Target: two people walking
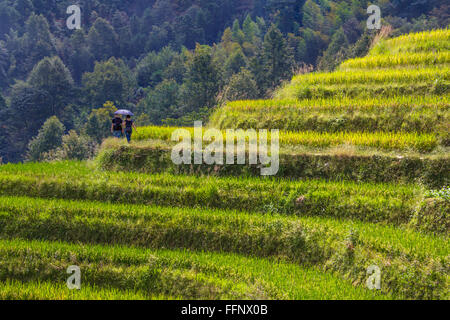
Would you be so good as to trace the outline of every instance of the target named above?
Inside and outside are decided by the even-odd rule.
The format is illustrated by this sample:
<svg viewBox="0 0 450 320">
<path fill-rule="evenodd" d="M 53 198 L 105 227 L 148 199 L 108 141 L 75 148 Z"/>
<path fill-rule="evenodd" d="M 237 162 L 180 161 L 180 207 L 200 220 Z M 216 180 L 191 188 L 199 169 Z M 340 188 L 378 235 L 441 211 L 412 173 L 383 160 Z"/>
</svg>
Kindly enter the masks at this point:
<svg viewBox="0 0 450 320">
<path fill-rule="evenodd" d="M 116 114 L 114 119 L 112 120 L 111 131 L 114 136 L 115 137 L 121 139 L 125 133 L 125 135 L 129 144 L 130 143 L 133 131 L 133 127 L 136 131 L 137 129 L 133 120 L 132 120 L 130 115 L 127 115 L 125 121 L 121 118 L 120 114 Z"/>
</svg>

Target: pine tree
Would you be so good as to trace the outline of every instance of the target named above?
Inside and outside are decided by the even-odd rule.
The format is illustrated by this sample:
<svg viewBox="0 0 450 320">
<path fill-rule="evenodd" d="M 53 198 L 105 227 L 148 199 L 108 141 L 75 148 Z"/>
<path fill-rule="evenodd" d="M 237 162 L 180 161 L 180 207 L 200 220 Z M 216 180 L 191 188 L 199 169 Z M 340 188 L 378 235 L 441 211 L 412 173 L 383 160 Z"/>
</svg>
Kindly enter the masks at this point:
<svg viewBox="0 0 450 320">
<path fill-rule="evenodd" d="M 318 68 L 321 70 L 333 71 L 338 65 L 346 59 L 347 55 L 347 50 L 349 46 L 348 40 L 344 32 L 343 28 L 340 28 L 333 36 L 332 40 L 326 51 L 324 53 L 319 62 Z"/>
<path fill-rule="evenodd" d="M 88 42 L 91 52 L 97 60 L 105 60 L 111 57 L 116 55 L 118 48 L 118 37 L 114 29 L 108 21 L 98 17 L 94 24 L 89 31 L 88 36 Z"/>
<path fill-rule="evenodd" d="M 45 92 L 51 99 L 51 104 L 50 106 L 52 115 L 59 115 L 62 110 L 74 95 L 74 82 L 70 73 L 70 72 L 58 56 L 50 58 L 45 58 L 37 64 L 30 74 L 28 81 L 29 84 L 36 89 Z"/>
<path fill-rule="evenodd" d="M 27 21 L 25 27 L 26 32 L 22 39 L 22 52 L 20 53 L 23 57 L 25 63 L 19 67 L 19 72 L 22 74 L 26 74 L 41 60 L 46 57 L 55 55 L 56 51 L 53 45 L 51 32 L 50 31 L 49 25 L 46 19 L 43 15 L 39 15 L 32 14 Z"/>
<path fill-rule="evenodd" d="M 313 29 L 311 30 L 317 31 L 321 30 L 321 28 L 324 22 L 324 18 L 321 12 L 321 8 L 312 0 L 308 0 L 303 7 L 303 20 L 302 18 L 303 27 Z"/>
<path fill-rule="evenodd" d="M 72 35 L 69 42 L 71 44 L 67 47 L 71 48 L 70 52 L 68 52 L 68 64 L 74 79 L 77 84 L 81 83 L 82 76 L 86 71 L 92 70 L 94 62 L 94 58 L 89 50 L 84 32 L 81 30 L 75 30 Z"/>
<path fill-rule="evenodd" d="M 0 42 L 0 87 L 3 87 L 7 85 L 9 81 L 8 76 L 8 72 L 10 65 L 10 59 L 8 51 L 5 46 L 3 42 Z"/>
<path fill-rule="evenodd" d="M 197 111 L 204 107 L 211 108 L 215 105 L 217 95 L 221 86 L 219 69 L 216 63 L 213 59 L 211 49 L 210 47 L 197 45 L 197 46 L 193 55 L 188 62 L 188 67 L 184 87 L 184 91 L 183 95 L 186 102 L 187 112 Z"/>
<path fill-rule="evenodd" d="M 252 42 L 254 37 L 259 36 L 260 36 L 260 31 L 257 24 L 253 21 L 250 15 L 249 13 L 243 23 L 243 27 L 242 28 L 245 36 L 245 40 L 248 42 Z"/>
<path fill-rule="evenodd" d="M 163 119 L 177 117 L 176 110 L 179 103 L 178 99 L 179 95 L 180 86 L 175 80 L 164 80 L 164 81 L 148 92 L 146 97 L 138 104 L 139 113 L 148 115 L 152 123 L 153 124 L 160 125 Z"/>
<path fill-rule="evenodd" d="M 293 59 L 286 42 L 282 34 L 275 25 L 272 25 L 264 38 L 263 48 L 265 71 L 266 69 L 268 82 L 271 87 L 277 86 L 281 80 L 286 79 L 291 75 L 291 71 Z"/>
<path fill-rule="evenodd" d="M 240 72 L 241 68 L 245 68 L 247 65 L 247 61 L 245 56 L 241 49 L 240 48 L 236 50 L 228 57 L 228 58 L 225 63 L 225 76 L 228 80 L 232 75 Z"/>
<path fill-rule="evenodd" d="M 240 27 L 239 21 L 240 20 L 236 19 L 233 24 L 232 31 L 232 37 L 233 41 L 238 43 L 241 44 L 244 42 L 245 38 L 245 36 L 243 32 Z"/>
<path fill-rule="evenodd" d="M 240 100 L 255 99 L 258 97 L 258 88 L 253 76 L 249 70 L 243 68 L 240 72 L 232 76 L 229 82 L 224 91 L 224 99 L 230 101 Z"/>
</svg>

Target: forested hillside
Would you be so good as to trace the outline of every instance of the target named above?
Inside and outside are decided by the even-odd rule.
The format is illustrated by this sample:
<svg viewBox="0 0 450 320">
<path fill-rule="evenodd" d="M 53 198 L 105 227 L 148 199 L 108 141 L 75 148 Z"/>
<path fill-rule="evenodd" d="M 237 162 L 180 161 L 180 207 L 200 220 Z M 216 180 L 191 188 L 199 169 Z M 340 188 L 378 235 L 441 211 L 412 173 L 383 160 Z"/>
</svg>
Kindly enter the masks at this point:
<svg viewBox="0 0 450 320">
<path fill-rule="evenodd" d="M 345 59 L 366 55 L 376 32 L 366 30 L 367 8 L 373 2 L 380 6 L 384 25 L 391 35 L 447 27 L 449 22 L 449 6 L 440 0 L 424 1 L 390 0 L 376 1 L 283 0 L 230 0 L 148 1 L 140 0 L 84 1 L 1 0 L 0 5 L 0 131 L 0 158 L 5 162 L 61 157 L 66 158 L 79 158 L 91 154 L 95 148 L 108 134 L 109 119 L 115 107 L 124 107 L 135 111 L 139 125 L 192 125 L 193 119 L 206 119 L 214 107 L 227 100 L 263 98 L 270 96 L 275 88 L 300 70 L 332 70 Z M 81 30 L 70 30 L 66 27 L 67 7 L 76 3 L 82 8 Z M 66 146 L 65 152 L 55 154 L 50 151 L 62 145 Z"/>
</svg>

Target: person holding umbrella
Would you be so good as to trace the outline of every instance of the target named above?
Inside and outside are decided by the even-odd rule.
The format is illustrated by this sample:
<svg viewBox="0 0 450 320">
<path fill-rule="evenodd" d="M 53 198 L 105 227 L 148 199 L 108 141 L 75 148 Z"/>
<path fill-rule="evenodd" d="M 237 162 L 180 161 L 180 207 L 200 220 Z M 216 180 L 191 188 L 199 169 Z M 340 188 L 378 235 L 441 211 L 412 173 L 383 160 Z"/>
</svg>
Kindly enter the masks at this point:
<svg viewBox="0 0 450 320">
<path fill-rule="evenodd" d="M 130 143 L 133 129 L 137 130 L 133 120 L 131 120 L 131 116 L 135 115 L 131 112 L 132 111 L 122 109 L 115 112 L 115 116 L 116 116 L 113 120 L 112 130 L 115 137 L 121 138 L 123 133 L 125 132 L 125 133 L 128 143 Z M 120 114 L 126 116 L 126 120 L 124 121 L 120 118 Z M 125 124 L 125 129 L 124 131 L 123 124 Z"/>
</svg>

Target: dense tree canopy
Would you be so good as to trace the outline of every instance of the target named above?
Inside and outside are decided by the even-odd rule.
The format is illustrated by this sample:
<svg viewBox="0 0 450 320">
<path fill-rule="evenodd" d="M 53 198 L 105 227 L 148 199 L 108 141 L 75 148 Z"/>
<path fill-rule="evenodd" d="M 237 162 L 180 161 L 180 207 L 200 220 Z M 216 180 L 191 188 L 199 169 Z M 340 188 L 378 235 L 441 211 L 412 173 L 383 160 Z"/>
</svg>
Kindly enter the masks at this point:
<svg viewBox="0 0 450 320">
<path fill-rule="evenodd" d="M 39 131 L 38 135 L 30 141 L 28 147 L 27 160 L 32 161 L 38 161 L 43 160 L 44 154 L 49 151 L 56 148 L 61 146 L 62 142 L 62 137 L 65 129 L 62 123 L 58 119 L 57 117 L 53 116 L 47 120 Z"/>
</svg>

